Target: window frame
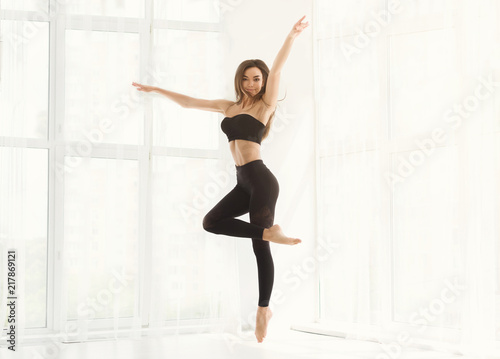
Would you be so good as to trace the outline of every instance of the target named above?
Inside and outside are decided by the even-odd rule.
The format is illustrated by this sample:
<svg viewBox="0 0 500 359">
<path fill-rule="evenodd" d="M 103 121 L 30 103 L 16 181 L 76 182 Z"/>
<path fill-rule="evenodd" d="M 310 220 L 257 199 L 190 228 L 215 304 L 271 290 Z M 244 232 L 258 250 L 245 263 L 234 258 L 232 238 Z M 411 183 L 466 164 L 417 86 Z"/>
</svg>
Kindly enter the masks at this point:
<svg viewBox="0 0 500 359">
<path fill-rule="evenodd" d="M 0 18 L 4 20 L 48 22 L 49 36 L 49 67 L 48 130 L 46 139 L 20 138 L 0 136 L 0 145 L 21 148 L 35 148 L 48 150 L 49 167 L 48 171 L 47 246 L 47 276 L 46 327 L 40 328 L 25 328 L 26 340 L 31 341 L 49 337 L 54 339 L 63 335 L 65 325 L 71 324 L 71 320 L 65 322 L 65 315 L 62 311 L 66 306 L 62 283 L 63 264 L 61 255 L 64 249 L 64 175 L 60 176 L 54 169 L 56 164 L 64 164 L 65 156 L 75 155 L 78 141 L 63 141 L 63 137 L 65 109 L 65 38 L 66 30 L 88 30 L 88 19 L 92 18 L 92 31 L 99 31 L 115 32 L 117 19 L 123 27 L 120 32 L 138 33 L 140 41 L 140 78 L 147 76 L 147 64 L 151 64 L 152 48 L 151 36 L 154 29 L 212 32 L 222 32 L 221 16 L 218 23 L 154 19 L 153 14 L 153 0 L 145 0 L 145 18 L 136 18 L 65 14 L 57 12 L 61 6 L 57 0 L 47 0 L 48 12 L 13 10 L 0 10 Z M 139 257 L 140 272 L 138 289 L 135 295 L 141 319 L 141 330 L 148 331 L 149 317 L 149 309 L 148 304 L 151 296 L 150 261 L 152 244 L 151 199 L 148 189 L 149 173 L 153 156 L 171 156 L 192 158 L 225 159 L 222 149 L 227 145 L 222 136 L 218 135 L 218 149 L 194 149 L 152 145 L 152 98 L 145 97 L 144 102 L 144 130 L 142 144 L 137 145 L 104 143 L 93 143 L 89 158 L 117 159 L 108 155 L 119 148 L 123 154 L 119 159 L 129 159 L 138 161 L 139 171 L 139 231 L 138 238 L 140 250 L 144 255 Z M 191 319 L 175 321 L 175 326 L 192 327 L 186 331 L 221 324 L 223 318 L 209 320 L 203 319 L 195 320 Z M 89 327 L 90 330 L 104 330 L 112 326 L 112 319 L 95 319 Z M 132 327 L 136 318 L 122 318 L 119 323 L 126 328 Z M 171 326 L 166 322 L 166 330 Z M 225 41 L 221 35 L 220 42 Z M 89 332 L 89 336 L 95 335 Z"/>
</svg>

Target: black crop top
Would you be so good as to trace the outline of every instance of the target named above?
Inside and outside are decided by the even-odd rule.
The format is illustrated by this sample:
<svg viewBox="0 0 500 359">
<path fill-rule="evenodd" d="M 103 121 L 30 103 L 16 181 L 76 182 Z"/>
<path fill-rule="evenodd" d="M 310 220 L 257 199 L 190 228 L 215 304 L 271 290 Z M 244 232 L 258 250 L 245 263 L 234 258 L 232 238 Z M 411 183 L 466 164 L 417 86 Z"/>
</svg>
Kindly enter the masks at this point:
<svg viewBox="0 0 500 359">
<path fill-rule="evenodd" d="M 222 131 L 226 134 L 228 138 L 228 142 L 237 139 L 242 139 L 255 142 L 260 144 L 262 140 L 263 134 L 266 127 L 263 123 L 251 115 L 242 113 L 244 114 L 239 114 L 232 117 L 225 117 L 221 123 L 221 127 Z"/>
</svg>

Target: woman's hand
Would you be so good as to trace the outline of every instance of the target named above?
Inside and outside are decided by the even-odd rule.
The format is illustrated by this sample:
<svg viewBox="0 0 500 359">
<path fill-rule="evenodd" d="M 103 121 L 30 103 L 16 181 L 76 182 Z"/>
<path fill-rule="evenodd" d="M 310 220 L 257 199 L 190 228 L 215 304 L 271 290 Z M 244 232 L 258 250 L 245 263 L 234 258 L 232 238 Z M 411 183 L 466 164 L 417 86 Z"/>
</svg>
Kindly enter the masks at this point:
<svg viewBox="0 0 500 359">
<path fill-rule="evenodd" d="M 290 36 L 291 36 L 294 38 L 300 34 L 309 24 L 309 22 L 302 23 L 302 21 L 305 17 L 305 15 L 295 24 L 290 32 Z"/>
<path fill-rule="evenodd" d="M 138 92 L 139 91 L 147 92 L 151 92 L 156 88 L 153 86 L 144 85 L 133 82 L 132 85 L 137 87 Z"/>
</svg>

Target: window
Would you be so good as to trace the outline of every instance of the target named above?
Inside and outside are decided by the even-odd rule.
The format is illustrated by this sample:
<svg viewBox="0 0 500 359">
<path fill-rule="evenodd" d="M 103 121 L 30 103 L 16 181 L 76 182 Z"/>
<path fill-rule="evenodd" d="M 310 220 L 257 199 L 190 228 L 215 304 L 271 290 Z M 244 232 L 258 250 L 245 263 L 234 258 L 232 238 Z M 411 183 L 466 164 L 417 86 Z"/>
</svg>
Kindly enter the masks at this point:
<svg viewBox="0 0 500 359">
<path fill-rule="evenodd" d="M 218 1 L 74 1 L 63 3 L 34 1 L 2 1 L 0 90 L 0 187 L 2 191 L 0 241 L 2 253 L 12 248 L 18 250 L 19 278 L 27 311 L 23 327 L 33 334 L 37 328 L 60 328 L 72 339 L 86 340 L 86 329 L 135 328 L 165 326 L 169 321 L 198 320 L 203 326 L 205 318 L 224 318 L 237 277 L 226 275 L 234 265 L 234 245 L 209 235 L 202 229 L 202 219 L 215 190 L 221 194 L 231 185 L 226 164 L 221 157 L 220 146 L 228 144 L 219 137 L 219 114 L 183 108 L 156 94 L 138 92 L 131 82 L 150 84 L 196 97 L 211 99 L 224 98 L 223 52 Z M 201 190 L 204 202 L 200 205 L 194 187 Z M 6 255 L 2 255 L 0 273 L 5 273 Z M 71 331 L 67 327 L 75 324 L 82 330 Z M 0 295 L 5 299 L 3 281 L 0 285 Z"/>
<path fill-rule="evenodd" d="M 320 321 L 334 327 L 346 323 L 354 323 L 370 331 L 375 327 L 410 333 L 412 339 L 438 339 L 454 345 L 458 342 L 465 348 L 483 348 L 486 352 L 498 345 L 490 339 L 500 332 L 498 284 L 500 277 L 492 268 L 498 268 L 498 234 L 499 194 L 499 160 L 498 94 L 493 84 L 498 78 L 498 51 L 490 46 L 500 35 L 497 28 L 498 4 L 485 1 L 365 1 L 353 2 L 316 0 L 315 5 L 316 26 L 315 38 L 317 113 L 318 197 L 318 232 L 322 238 L 333 238 L 338 244 L 337 250 L 321 260 L 319 279 L 320 301 Z"/>
</svg>

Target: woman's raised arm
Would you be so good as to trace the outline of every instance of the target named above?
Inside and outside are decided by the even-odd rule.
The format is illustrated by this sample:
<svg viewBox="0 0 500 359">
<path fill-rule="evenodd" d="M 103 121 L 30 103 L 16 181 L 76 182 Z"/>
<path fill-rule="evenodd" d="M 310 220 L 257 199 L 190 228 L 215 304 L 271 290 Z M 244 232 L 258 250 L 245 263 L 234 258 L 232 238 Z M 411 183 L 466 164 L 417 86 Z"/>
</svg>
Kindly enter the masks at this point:
<svg viewBox="0 0 500 359">
<path fill-rule="evenodd" d="M 287 36 L 284 43 L 278 53 L 274 61 L 268 77 L 266 88 L 266 92 L 263 97 L 264 101 L 272 107 L 276 107 L 279 88 L 279 84 L 281 71 L 287 59 L 294 41 L 297 36 L 309 25 L 309 22 L 302 23 L 302 21 L 305 17 L 305 14 L 298 22 L 294 24 L 293 28 Z"/>
<path fill-rule="evenodd" d="M 285 41 L 282 47 L 278 53 L 273 63 L 270 73 L 280 73 L 286 61 L 291 50 L 292 45 L 294 40 L 309 24 L 309 22 L 302 23 L 302 21 L 305 17 L 305 14 L 293 27 L 287 36 Z"/>
</svg>

